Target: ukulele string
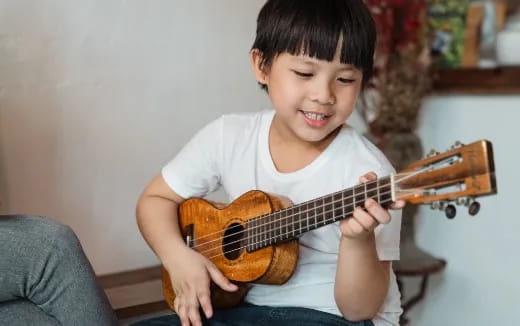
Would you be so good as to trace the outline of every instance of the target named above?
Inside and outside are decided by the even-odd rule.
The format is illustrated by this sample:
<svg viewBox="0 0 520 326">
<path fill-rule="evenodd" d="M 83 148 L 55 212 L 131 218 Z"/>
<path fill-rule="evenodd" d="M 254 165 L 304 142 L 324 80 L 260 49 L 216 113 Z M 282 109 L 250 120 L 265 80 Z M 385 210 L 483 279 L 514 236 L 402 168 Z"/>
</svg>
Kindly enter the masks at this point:
<svg viewBox="0 0 520 326">
<path fill-rule="evenodd" d="M 237 243 L 239 243 L 244 240 L 249 240 L 252 238 L 258 237 L 266 234 L 270 232 L 274 232 L 278 230 L 283 230 L 283 226 L 272 229 L 263 231 L 257 234 L 254 234 L 250 236 L 246 236 L 245 238 L 233 241 L 226 245 L 231 245 Z M 204 254 L 211 251 L 215 250 L 220 249 L 220 242 L 217 246 L 198 252 Z M 287 228 L 290 226 L 293 226 L 297 224 L 300 224 L 299 232 L 302 230 L 300 221 L 295 221 L 284 226 Z M 273 237 L 271 238 L 263 239 L 258 242 L 251 244 L 254 245 L 263 242 L 267 242 L 277 237 Z M 333 221 L 337 218 L 333 216 L 332 219 L 325 220 L 320 223 L 325 223 L 324 225 L 331 221 Z M 345 213 L 343 217 L 353 215 L 354 210 Z M 292 230 L 278 237 L 282 237 L 291 233 L 292 232 L 294 237 L 294 232 L 297 230 Z M 323 214 L 332 212 L 336 209 L 331 209 L 333 210 L 324 211 Z M 390 199 L 386 201 L 382 201 L 381 204 L 393 201 Z M 245 231 L 240 231 L 232 235 L 237 235 Z M 361 203 L 365 200 L 360 201 L 355 203 L 357 208 L 357 204 Z M 233 249 L 232 251 L 237 250 L 237 249 Z M 225 237 L 232 236 L 229 235 Z M 222 239 L 226 237 L 220 238 Z M 238 249 L 240 249 L 244 247 L 242 247 Z M 267 225 L 268 223 L 264 224 Z"/>
<path fill-rule="evenodd" d="M 256 217 L 257 221 L 261 222 L 270 216 L 274 214 L 280 214 L 288 211 L 295 208 L 295 206 L 302 206 L 306 203 L 303 203 L 292 206 L 267 214 Z M 253 230 L 267 226 L 274 223 L 279 222 L 298 215 L 298 214 L 292 214 L 280 219 L 271 221 L 248 228 L 249 230 Z M 216 231 L 191 240 L 199 242 L 203 239 L 214 235 L 225 232 L 227 230 L 231 230 L 239 227 L 242 225 L 235 225 L 229 228 Z M 197 248 L 197 247 L 209 244 L 209 243 L 219 241 L 233 235 L 239 234 L 239 232 L 230 235 L 213 239 L 212 240 L 200 243 L 192 248 L 193 249 Z M 356 195 L 362 195 L 360 194 L 353 194 L 355 195 L 350 195 L 339 200 L 332 201 L 331 203 L 327 203 L 327 205 L 333 204 L 350 199 Z M 319 197 L 311 200 L 315 202 L 326 197 L 330 197 L 341 193 L 341 191 L 334 193 L 330 194 Z M 391 184 L 379 186 L 378 187 L 370 190 L 371 191 L 377 191 L 382 188 L 387 187 Z M 379 180 L 375 180 L 367 183 L 367 185 L 371 185 L 377 182 Z M 309 209 L 305 211 L 299 212 L 299 214 L 304 213 L 309 212 Z M 320 207 L 316 207 L 311 209 L 323 208 L 325 204 Z M 383 196 L 383 193 L 379 194 Z"/>
<path fill-rule="evenodd" d="M 223 252 L 213 256 L 206 258 L 210 260 L 215 258 L 238 250 L 243 250 L 241 249 L 247 248 L 247 246 L 244 246 Z M 274 239 L 277 237 L 269 239 L 264 240 L 251 244 L 254 245 L 259 244 L 268 240 Z M 380 202 L 383 203 L 385 203 L 393 201 L 391 199 L 389 200 Z M 334 218 L 333 218 L 326 221 L 325 222 L 335 221 L 334 220 Z M 287 233 L 283 235 L 285 236 L 291 233 L 292 232 L 289 232 Z M 212 249 L 213 250 L 217 248 Z M 263 248 L 258 248 L 261 249 Z"/>
<path fill-rule="evenodd" d="M 396 185 L 400 182 L 420 173 L 421 173 L 428 168 L 426 168 L 410 173 L 404 173 L 396 174 L 396 178 L 394 181 L 394 185 Z M 289 215 L 281 219 L 271 221 L 248 228 L 248 230 L 253 230 L 279 222 L 280 223 L 299 214 L 292 215 Z M 200 242 L 201 240 L 212 236 L 241 226 L 240 223 L 229 228 L 210 233 L 200 237 L 192 239 L 193 242 Z M 225 239 L 227 237 L 234 236 L 246 231 L 242 229 L 242 231 L 225 236 L 216 238 L 208 241 L 197 244 L 192 249 Z M 275 212 L 257 217 L 259 223 L 273 214 L 279 214 L 283 212 L 286 212 L 295 206 L 292 206 Z M 354 194 L 347 197 L 343 197 L 339 200 L 333 201 L 326 205 L 334 204 L 340 201 L 345 201 L 357 195 Z M 341 191 L 335 193 L 318 197 L 312 201 L 315 201 L 341 193 Z M 382 179 L 375 179 L 377 180 L 370 181 L 364 184 L 359 185 L 357 186 L 365 185 L 369 186 L 380 181 Z M 390 183 L 385 185 L 381 185 L 369 191 L 377 191 L 382 188 L 390 186 Z M 313 209 L 323 208 L 325 205 L 319 207 L 315 207 L 299 213 L 303 213 L 308 212 Z M 388 193 L 389 192 L 379 194 L 380 196 Z M 401 179 L 396 179 L 402 177 Z M 306 203 L 302 203 L 301 205 Z"/>
</svg>

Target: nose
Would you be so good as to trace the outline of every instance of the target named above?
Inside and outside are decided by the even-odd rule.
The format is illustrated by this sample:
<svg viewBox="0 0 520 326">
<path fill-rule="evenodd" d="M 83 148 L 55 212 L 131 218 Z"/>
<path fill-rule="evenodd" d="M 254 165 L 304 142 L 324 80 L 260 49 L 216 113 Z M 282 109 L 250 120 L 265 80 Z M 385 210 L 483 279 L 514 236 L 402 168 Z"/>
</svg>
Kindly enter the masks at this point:
<svg viewBox="0 0 520 326">
<path fill-rule="evenodd" d="M 310 99 L 315 102 L 321 105 L 333 105 L 336 101 L 334 89 L 332 83 L 322 80 L 316 80 L 312 87 L 312 90 L 310 95 Z"/>
</svg>

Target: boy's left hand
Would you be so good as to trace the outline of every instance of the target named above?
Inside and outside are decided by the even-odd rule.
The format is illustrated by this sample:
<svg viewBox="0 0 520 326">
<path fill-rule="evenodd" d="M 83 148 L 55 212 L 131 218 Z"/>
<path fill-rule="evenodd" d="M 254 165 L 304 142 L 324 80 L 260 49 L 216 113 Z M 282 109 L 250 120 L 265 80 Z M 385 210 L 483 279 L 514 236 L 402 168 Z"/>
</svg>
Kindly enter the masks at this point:
<svg viewBox="0 0 520 326">
<path fill-rule="evenodd" d="M 364 205 L 365 210 L 360 207 L 356 207 L 352 217 L 345 219 L 340 222 L 340 229 L 344 237 L 353 239 L 358 238 L 364 238 L 373 232 L 374 229 L 380 224 L 386 224 L 390 222 L 391 218 L 389 212 L 373 199 L 368 199 Z M 373 172 L 370 172 L 360 177 L 360 183 L 365 183 L 377 179 L 377 175 Z M 390 207 L 392 209 L 400 209 L 405 206 L 405 202 L 402 200 L 393 203 Z"/>
</svg>

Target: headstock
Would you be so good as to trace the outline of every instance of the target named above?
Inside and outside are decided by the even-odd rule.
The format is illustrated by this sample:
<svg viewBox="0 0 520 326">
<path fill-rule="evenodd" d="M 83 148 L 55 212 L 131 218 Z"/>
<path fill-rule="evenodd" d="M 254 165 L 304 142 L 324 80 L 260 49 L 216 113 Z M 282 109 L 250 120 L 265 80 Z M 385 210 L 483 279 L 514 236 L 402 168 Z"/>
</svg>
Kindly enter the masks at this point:
<svg viewBox="0 0 520 326">
<path fill-rule="evenodd" d="M 464 145 L 458 142 L 448 151 L 444 153 L 430 152 L 427 158 L 415 162 L 405 169 L 394 176 L 395 199 L 402 199 L 413 204 L 430 204 L 432 208 L 444 210 L 448 218 L 453 218 L 456 213 L 455 206 L 451 202 L 469 207 L 470 216 L 479 212 L 480 205 L 474 198 L 497 193 L 492 145 L 488 140 L 481 140 L 468 145 Z"/>
</svg>

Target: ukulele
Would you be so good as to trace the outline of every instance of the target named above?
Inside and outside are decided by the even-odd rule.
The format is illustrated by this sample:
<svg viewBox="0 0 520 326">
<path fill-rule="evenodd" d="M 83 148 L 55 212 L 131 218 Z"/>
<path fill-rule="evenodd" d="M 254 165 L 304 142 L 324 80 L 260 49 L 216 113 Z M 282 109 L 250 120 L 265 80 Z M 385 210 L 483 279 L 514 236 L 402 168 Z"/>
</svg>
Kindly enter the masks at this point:
<svg viewBox="0 0 520 326">
<path fill-rule="evenodd" d="M 218 308 L 231 307 L 240 303 L 247 292 L 249 282 L 265 284 L 282 284 L 290 278 L 297 264 L 299 247 L 297 238 L 304 233 L 352 216 L 355 207 L 362 206 L 367 199 L 372 198 L 385 207 L 400 199 L 412 204 L 431 204 L 432 208 L 443 209 L 449 218 L 454 218 L 456 210 L 453 203 L 468 206 L 470 215 L 477 215 L 480 205 L 474 198 L 497 193 L 492 145 L 488 140 L 481 140 L 465 146 L 458 142 L 447 152 L 440 154 L 434 151 L 426 158 L 413 163 L 403 171 L 305 202 L 294 205 L 286 198 L 256 190 L 247 192 L 228 205 L 212 202 L 198 198 L 187 199 L 179 207 L 179 223 L 181 232 L 188 246 L 203 255 L 216 265 L 226 278 L 238 285 L 239 289 L 234 292 L 227 292 L 212 283 L 211 290 L 212 304 Z M 168 272 L 162 267 L 163 292 L 169 307 L 174 310 L 175 295 Z"/>
</svg>

